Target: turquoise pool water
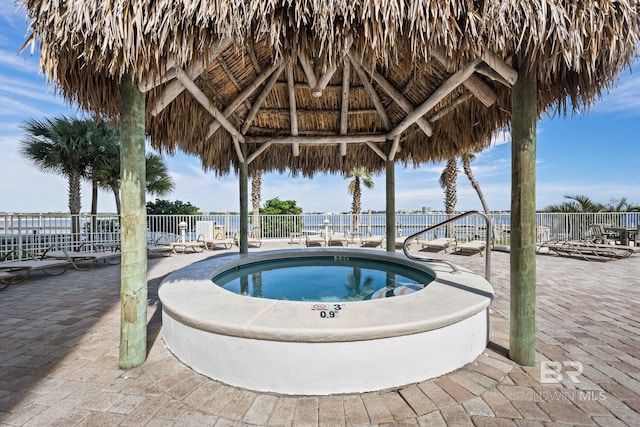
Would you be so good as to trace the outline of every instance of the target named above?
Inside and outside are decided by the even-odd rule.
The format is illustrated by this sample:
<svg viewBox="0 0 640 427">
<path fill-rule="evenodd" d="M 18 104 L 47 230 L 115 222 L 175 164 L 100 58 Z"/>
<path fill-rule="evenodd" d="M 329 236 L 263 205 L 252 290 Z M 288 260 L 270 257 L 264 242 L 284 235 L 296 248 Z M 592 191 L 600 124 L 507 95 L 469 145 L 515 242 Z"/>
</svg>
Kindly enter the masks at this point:
<svg viewBox="0 0 640 427">
<path fill-rule="evenodd" d="M 422 271 L 391 262 L 368 260 L 364 258 L 326 256 L 328 257 L 305 257 L 255 262 L 243 265 L 216 275 L 212 280 L 215 284 L 235 293 L 254 297 L 280 300 L 329 302 L 340 301 L 356 301 L 402 295 L 421 290 L 434 278 Z"/>
</svg>

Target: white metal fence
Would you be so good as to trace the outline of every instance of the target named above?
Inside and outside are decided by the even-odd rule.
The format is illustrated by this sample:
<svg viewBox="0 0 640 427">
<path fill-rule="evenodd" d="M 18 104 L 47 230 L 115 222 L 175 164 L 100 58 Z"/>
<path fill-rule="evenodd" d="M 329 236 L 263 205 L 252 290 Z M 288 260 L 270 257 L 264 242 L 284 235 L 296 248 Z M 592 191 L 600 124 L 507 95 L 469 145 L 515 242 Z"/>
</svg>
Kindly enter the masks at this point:
<svg viewBox="0 0 640 427">
<path fill-rule="evenodd" d="M 106 244 L 118 242 L 120 238 L 119 222 L 117 215 L 83 215 L 73 216 L 66 214 L 7 214 L 0 214 L 0 258 L 14 252 L 20 257 L 19 250 L 27 250 L 37 255 L 54 245 L 70 250 L 84 243 Z M 386 231 L 386 214 L 363 213 L 358 216 L 345 214 L 260 215 L 257 224 L 252 224 L 253 216 L 249 215 L 251 237 L 265 239 L 289 239 L 309 233 L 347 233 L 357 237 L 385 235 Z M 536 235 L 538 244 L 550 240 L 584 239 L 590 236 L 589 224 L 602 223 L 620 227 L 637 227 L 640 222 L 640 212 L 619 213 L 538 213 L 536 217 Z M 211 221 L 220 233 L 231 238 L 239 231 L 239 214 L 214 214 L 209 215 L 148 215 L 147 220 L 147 242 L 152 243 L 162 236 L 170 241 L 179 239 L 184 228 L 185 240 L 196 240 L 196 221 Z M 460 240 L 483 239 L 486 232 L 484 221 L 479 217 L 468 217 L 454 223 L 452 227 L 441 227 L 430 231 L 428 236 L 421 237 L 427 239 L 454 234 Z M 431 212 L 427 213 L 396 214 L 396 236 L 407 236 L 448 219 L 447 214 Z M 511 228 L 509 213 L 491 213 L 495 243 L 508 246 Z M 634 244 L 639 244 L 636 232 L 632 239 Z M 78 225 L 72 230 L 74 222 Z"/>
</svg>

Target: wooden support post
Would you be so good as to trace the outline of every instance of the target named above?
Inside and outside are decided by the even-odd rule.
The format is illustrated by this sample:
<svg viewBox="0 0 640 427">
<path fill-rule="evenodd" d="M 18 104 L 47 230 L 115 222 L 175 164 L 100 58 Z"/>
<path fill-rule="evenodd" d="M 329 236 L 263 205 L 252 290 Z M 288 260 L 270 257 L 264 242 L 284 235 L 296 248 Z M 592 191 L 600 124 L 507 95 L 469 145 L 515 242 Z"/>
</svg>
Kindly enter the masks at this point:
<svg viewBox="0 0 640 427">
<path fill-rule="evenodd" d="M 239 186 L 240 208 L 239 217 L 240 215 L 240 228 L 238 237 L 239 249 L 239 253 L 248 253 L 248 163 L 244 160 L 240 161 Z M 247 144 L 243 143 L 241 146 L 243 158 L 247 160 Z"/>
<path fill-rule="evenodd" d="M 520 70 L 519 77 L 512 89 L 512 116 L 511 120 L 512 136 L 512 190 L 511 213 L 510 274 L 510 358 L 520 365 L 531 366 L 535 364 L 536 343 L 535 328 L 536 284 L 536 239 L 535 184 L 537 97 L 537 78 L 524 70 Z"/>
<path fill-rule="evenodd" d="M 120 95 L 121 186 L 121 204 L 122 208 L 120 221 L 121 233 L 121 280 L 120 303 L 121 310 L 119 364 L 120 368 L 127 369 L 139 366 L 145 361 L 147 353 L 147 281 L 146 222 L 145 187 L 146 179 L 145 140 L 145 96 L 128 73 L 121 78 Z"/>
<path fill-rule="evenodd" d="M 387 155 L 386 166 L 386 206 L 385 210 L 386 216 L 386 250 L 389 252 L 395 252 L 395 170 L 394 161 L 390 159 L 391 149 L 392 151 L 393 141 L 387 139 L 385 147 L 385 151 Z"/>
</svg>

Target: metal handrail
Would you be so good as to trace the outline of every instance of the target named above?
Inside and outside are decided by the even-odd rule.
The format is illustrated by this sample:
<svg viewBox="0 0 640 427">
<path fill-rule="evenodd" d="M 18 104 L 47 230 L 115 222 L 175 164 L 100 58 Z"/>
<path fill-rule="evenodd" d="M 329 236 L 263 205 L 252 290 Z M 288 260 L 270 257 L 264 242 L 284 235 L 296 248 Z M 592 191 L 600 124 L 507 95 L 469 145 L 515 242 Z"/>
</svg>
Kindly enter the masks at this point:
<svg viewBox="0 0 640 427">
<path fill-rule="evenodd" d="M 477 215 L 483 218 L 486 223 L 486 237 L 485 260 L 485 279 L 490 282 L 491 262 L 491 241 L 492 233 L 491 220 L 487 215 L 482 212 L 476 211 L 468 211 L 422 230 L 407 237 L 404 242 L 402 248 L 404 253 L 408 258 L 416 261 L 433 262 L 443 263 L 451 267 L 454 273 L 460 272 L 453 262 L 437 258 L 433 258 L 417 257 L 409 253 L 407 248 L 411 240 L 431 230 L 442 226 L 468 216 Z"/>
</svg>

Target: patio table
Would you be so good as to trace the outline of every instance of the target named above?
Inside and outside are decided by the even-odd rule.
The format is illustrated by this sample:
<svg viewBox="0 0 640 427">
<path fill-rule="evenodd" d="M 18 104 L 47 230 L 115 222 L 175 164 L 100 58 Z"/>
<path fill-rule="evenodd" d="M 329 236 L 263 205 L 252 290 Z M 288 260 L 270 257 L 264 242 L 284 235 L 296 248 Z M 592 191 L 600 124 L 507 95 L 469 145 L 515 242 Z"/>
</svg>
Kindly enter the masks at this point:
<svg viewBox="0 0 640 427">
<path fill-rule="evenodd" d="M 628 246 L 632 236 L 637 232 L 637 228 L 633 227 L 619 227 L 609 226 L 605 228 L 605 232 L 611 232 L 618 233 L 620 240 L 621 245 Z M 638 240 L 636 235 L 634 238 L 634 243 Z"/>
</svg>

